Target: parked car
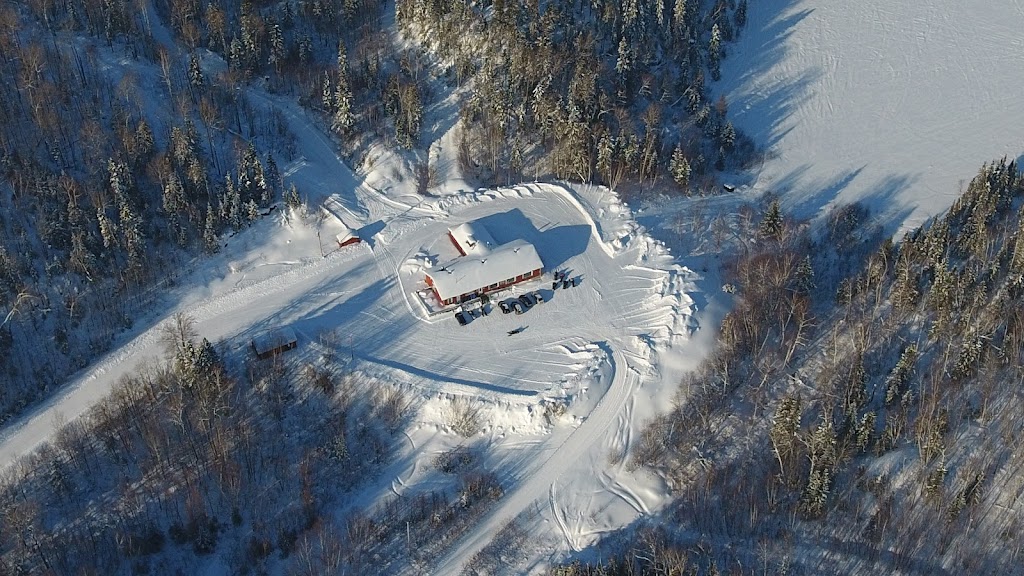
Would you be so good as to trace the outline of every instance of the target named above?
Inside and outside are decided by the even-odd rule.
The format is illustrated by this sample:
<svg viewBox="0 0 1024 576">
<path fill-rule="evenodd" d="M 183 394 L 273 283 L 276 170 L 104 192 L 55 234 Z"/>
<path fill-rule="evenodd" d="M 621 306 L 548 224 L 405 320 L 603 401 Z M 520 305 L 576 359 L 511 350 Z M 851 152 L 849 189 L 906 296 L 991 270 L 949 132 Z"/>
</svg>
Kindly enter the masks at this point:
<svg viewBox="0 0 1024 576">
<path fill-rule="evenodd" d="M 519 300 L 512 300 L 509 304 L 510 308 L 518 315 L 523 313 L 526 308 Z"/>
<path fill-rule="evenodd" d="M 463 311 L 458 311 L 454 314 L 456 319 L 461 326 L 467 326 L 468 320 Z"/>
<path fill-rule="evenodd" d="M 499 302 L 499 306 L 503 314 L 507 314 L 511 312 L 512 312 L 512 310 L 509 305 L 508 301 L 504 300 L 503 300 Z"/>
<path fill-rule="evenodd" d="M 540 291 L 535 291 L 531 293 L 531 295 L 535 300 L 537 304 L 539 304 L 545 302 L 545 301 Z"/>
<path fill-rule="evenodd" d="M 523 294 L 518 299 L 523 305 L 526 310 L 533 306 L 535 303 L 532 297 L 528 294 Z"/>
</svg>

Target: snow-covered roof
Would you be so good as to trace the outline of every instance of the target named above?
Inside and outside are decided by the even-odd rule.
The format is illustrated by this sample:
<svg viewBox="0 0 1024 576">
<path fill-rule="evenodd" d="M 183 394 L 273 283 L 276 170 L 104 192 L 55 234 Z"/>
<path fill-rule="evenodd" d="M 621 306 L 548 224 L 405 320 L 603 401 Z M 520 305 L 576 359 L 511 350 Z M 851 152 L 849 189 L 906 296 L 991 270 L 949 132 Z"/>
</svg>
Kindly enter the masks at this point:
<svg viewBox="0 0 1024 576">
<path fill-rule="evenodd" d="M 355 231 L 351 228 L 345 227 L 341 232 L 336 235 L 336 239 L 339 243 L 343 243 L 348 240 L 358 237 Z"/>
<path fill-rule="evenodd" d="M 462 248 L 466 255 L 476 255 L 481 256 L 487 254 L 498 246 L 498 244 L 483 225 L 470 221 L 448 229 L 454 239 Z"/>
<path fill-rule="evenodd" d="M 543 263 L 533 245 L 523 240 L 516 240 L 493 247 L 489 253 L 482 255 L 474 254 L 461 257 L 439 266 L 427 270 L 426 274 L 432 279 L 434 287 L 442 300 L 463 295 L 537 269 L 543 269 Z"/>
<path fill-rule="evenodd" d="M 252 344 L 257 354 L 261 355 L 298 341 L 295 333 L 291 328 L 281 327 L 256 336 L 252 340 Z"/>
</svg>

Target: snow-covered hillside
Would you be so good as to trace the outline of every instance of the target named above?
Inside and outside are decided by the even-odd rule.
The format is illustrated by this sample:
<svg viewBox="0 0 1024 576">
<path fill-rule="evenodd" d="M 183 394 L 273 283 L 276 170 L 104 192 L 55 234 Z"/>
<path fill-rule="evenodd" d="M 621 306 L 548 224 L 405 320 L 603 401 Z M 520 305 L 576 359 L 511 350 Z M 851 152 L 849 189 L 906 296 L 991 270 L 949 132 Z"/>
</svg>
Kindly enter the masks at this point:
<svg viewBox="0 0 1024 576">
<path fill-rule="evenodd" d="M 922 3 L 902 3 L 883 0 L 792 0 L 784 2 L 751 2 L 747 26 L 737 43 L 730 44 L 717 91 L 727 97 L 732 121 L 768 151 L 763 166 L 754 170 L 753 187 L 756 191 L 781 193 L 786 206 L 801 216 L 812 216 L 834 202 L 865 201 L 892 231 L 913 227 L 946 209 L 958 195 L 962 184 L 986 161 L 1006 155 L 1013 159 L 1024 153 L 1024 106 L 1020 68 L 1024 55 L 1024 5 L 1018 0 L 944 0 Z"/>
</svg>

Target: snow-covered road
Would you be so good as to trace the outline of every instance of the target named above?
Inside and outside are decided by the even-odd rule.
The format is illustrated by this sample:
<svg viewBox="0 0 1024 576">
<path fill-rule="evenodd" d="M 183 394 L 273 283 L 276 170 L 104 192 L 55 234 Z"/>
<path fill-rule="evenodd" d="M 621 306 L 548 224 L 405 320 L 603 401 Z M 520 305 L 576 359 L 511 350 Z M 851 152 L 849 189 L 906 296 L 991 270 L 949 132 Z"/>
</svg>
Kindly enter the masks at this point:
<svg viewBox="0 0 1024 576">
<path fill-rule="evenodd" d="M 542 459 L 524 471 L 521 481 L 501 499 L 499 505 L 439 560 L 431 572 L 438 574 L 460 574 L 465 564 L 487 545 L 504 524 L 513 519 L 529 506 L 553 492 L 564 474 L 608 434 L 621 433 L 621 428 L 631 427 L 632 423 L 619 418 L 630 395 L 635 389 L 638 372 L 628 366 L 625 356 L 620 352 L 612 352 L 610 369 L 612 380 L 596 406 L 574 430 Z M 565 514 L 558 499 L 552 496 L 550 500 L 550 512 L 570 547 L 577 550 L 582 547 L 573 531 L 561 520 Z"/>
</svg>

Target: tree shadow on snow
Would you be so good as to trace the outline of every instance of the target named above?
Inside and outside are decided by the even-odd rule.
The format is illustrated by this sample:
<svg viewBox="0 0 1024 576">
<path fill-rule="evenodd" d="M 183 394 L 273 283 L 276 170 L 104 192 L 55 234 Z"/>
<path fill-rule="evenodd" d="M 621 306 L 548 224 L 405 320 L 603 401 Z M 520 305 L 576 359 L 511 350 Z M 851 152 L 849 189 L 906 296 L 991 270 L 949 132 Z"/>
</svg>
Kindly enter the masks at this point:
<svg viewBox="0 0 1024 576">
<path fill-rule="evenodd" d="M 337 292 L 334 297 L 312 310 L 307 309 L 308 302 L 315 298 L 323 298 L 324 293 L 330 293 L 334 287 L 330 278 L 300 294 L 294 295 L 271 314 L 266 316 L 243 331 L 227 338 L 237 348 L 244 348 L 254 336 L 275 329 L 287 327 L 293 329 L 298 336 L 300 347 L 314 340 L 324 331 L 340 328 L 344 329 L 356 317 L 365 312 L 375 310 L 377 301 L 397 282 L 394 278 L 378 280 L 364 289 L 350 294 L 343 291 Z M 371 271 L 360 271 L 367 266 L 372 267 L 372 262 L 355 267 L 350 274 L 367 274 Z"/>
<path fill-rule="evenodd" d="M 589 563 L 607 562 L 609 551 L 634 549 L 642 538 L 637 532 L 655 527 L 671 527 L 672 546 L 693 552 L 704 561 L 714 560 L 719 566 L 732 565 L 738 562 L 742 565 L 765 565 L 770 568 L 788 565 L 788 572 L 800 574 L 832 573 L 838 564 L 840 573 L 899 573 L 921 576 L 930 575 L 947 576 L 953 573 L 941 566 L 941 560 L 932 558 L 927 552 L 915 556 L 895 551 L 854 539 L 844 539 L 804 533 L 788 544 L 797 553 L 788 555 L 784 558 L 769 556 L 770 562 L 765 562 L 765 541 L 776 541 L 780 539 L 779 528 L 786 520 L 770 516 L 761 518 L 759 531 L 752 534 L 730 534 L 731 528 L 722 523 L 721 510 L 707 510 L 705 521 L 718 523 L 719 527 L 709 533 L 703 523 L 686 514 L 681 514 L 677 507 L 671 506 L 664 511 L 649 517 L 638 518 L 621 530 L 613 532 L 559 561 L 564 565 L 576 560 Z M 712 516 L 719 516 L 714 520 L 708 520 Z"/>
<path fill-rule="evenodd" d="M 722 78 L 712 90 L 726 96 L 729 104 L 731 121 L 760 146 L 769 149 L 779 142 L 791 129 L 787 122 L 792 114 L 809 96 L 809 87 L 824 74 L 820 68 L 796 71 L 789 75 L 778 75 L 772 68 L 785 59 L 790 48 L 787 43 L 795 28 L 812 13 L 813 8 L 790 12 L 797 0 L 779 2 L 751 3 L 746 27 L 742 30 L 738 41 L 727 45 L 727 56 L 722 65 Z M 772 77 L 766 81 L 769 71 L 773 72 Z"/>
<path fill-rule="evenodd" d="M 479 381 L 457 378 L 450 375 L 440 374 L 433 372 L 391 359 L 371 355 L 361 351 L 354 351 L 355 357 L 363 361 L 377 364 L 421 378 L 444 384 L 450 383 L 501 394 L 529 397 L 537 395 L 536 391 L 530 390 L 522 390 L 500 386 Z"/>
</svg>

